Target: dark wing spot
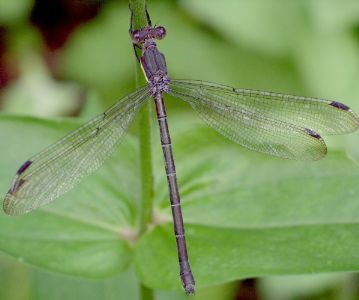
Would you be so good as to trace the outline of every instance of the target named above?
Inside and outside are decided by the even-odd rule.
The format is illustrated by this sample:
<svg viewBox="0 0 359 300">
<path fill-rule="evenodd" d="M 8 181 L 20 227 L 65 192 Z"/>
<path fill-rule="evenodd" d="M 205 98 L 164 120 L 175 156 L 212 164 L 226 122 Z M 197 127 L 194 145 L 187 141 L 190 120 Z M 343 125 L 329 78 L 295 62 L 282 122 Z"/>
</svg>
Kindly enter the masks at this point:
<svg viewBox="0 0 359 300">
<path fill-rule="evenodd" d="M 102 128 L 103 127 L 97 126 L 94 133 L 95 135 L 96 138 L 99 134 Z"/>
<path fill-rule="evenodd" d="M 334 101 L 333 101 L 328 105 L 330 105 L 337 108 L 342 110 L 347 111 L 350 109 L 349 107 L 341 103 Z"/>
<path fill-rule="evenodd" d="M 21 166 L 17 172 L 17 175 L 20 175 L 21 174 L 31 165 L 32 161 L 28 161 L 30 160 L 27 161 Z"/>
<path fill-rule="evenodd" d="M 306 128 L 305 127 L 304 132 L 317 139 L 321 139 L 321 136 L 317 133 L 310 129 Z"/>
<path fill-rule="evenodd" d="M 18 180 L 17 179 L 9 191 L 9 195 L 10 194 L 14 195 L 19 189 L 23 184 L 26 181 L 22 179 Z"/>
</svg>

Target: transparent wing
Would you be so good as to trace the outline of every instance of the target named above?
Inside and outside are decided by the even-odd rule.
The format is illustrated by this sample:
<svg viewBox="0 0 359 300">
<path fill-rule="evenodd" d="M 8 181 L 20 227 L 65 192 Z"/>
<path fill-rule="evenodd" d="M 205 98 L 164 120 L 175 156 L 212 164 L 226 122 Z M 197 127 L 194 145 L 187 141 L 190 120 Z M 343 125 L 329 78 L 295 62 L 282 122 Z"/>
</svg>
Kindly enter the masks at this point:
<svg viewBox="0 0 359 300">
<path fill-rule="evenodd" d="M 25 213 L 44 205 L 54 200 L 75 186 L 83 177 L 88 175 L 98 168 L 113 151 L 116 145 L 118 145 L 138 110 L 149 95 L 149 91 L 147 87 L 143 87 L 119 101 L 114 105 L 102 114 L 94 118 L 79 128 L 31 158 L 20 167 L 6 196 L 3 204 L 4 210 L 7 214 L 14 215 Z"/>
<path fill-rule="evenodd" d="M 182 99 L 190 104 L 210 126 L 228 138 L 252 150 L 284 158 L 302 160 L 318 160 L 326 154 L 326 145 L 318 133 L 339 134 L 354 131 L 359 127 L 359 119 L 349 108 L 340 103 L 326 100 L 293 96 L 280 94 L 232 88 L 211 83 L 199 81 L 171 80 L 169 94 Z"/>
<path fill-rule="evenodd" d="M 192 97 L 207 99 L 209 105 L 215 105 L 226 108 L 232 112 L 244 110 L 252 114 L 256 114 L 270 119 L 274 119 L 302 127 L 308 128 L 322 135 L 328 135 L 343 134 L 355 131 L 359 126 L 359 118 L 350 108 L 343 104 L 335 101 L 267 92 L 245 89 L 238 89 L 208 82 L 185 80 L 172 80 L 171 87 L 174 92 L 185 93 Z"/>
</svg>

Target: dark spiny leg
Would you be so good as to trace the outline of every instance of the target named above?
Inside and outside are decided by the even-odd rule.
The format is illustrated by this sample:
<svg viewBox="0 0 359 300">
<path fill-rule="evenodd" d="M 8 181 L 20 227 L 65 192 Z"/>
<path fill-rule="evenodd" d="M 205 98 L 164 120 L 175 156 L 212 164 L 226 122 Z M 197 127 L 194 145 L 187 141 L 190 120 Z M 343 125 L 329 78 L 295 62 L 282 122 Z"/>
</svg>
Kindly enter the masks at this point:
<svg viewBox="0 0 359 300">
<path fill-rule="evenodd" d="M 145 9 L 148 25 L 150 27 L 152 27 L 152 22 L 147 9 L 147 2 L 145 5 Z"/>
<path fill-rule="evenodd" d="M 133 11 L 130 4 L 129 5 L 129 9 L 131 13 L 130 22 L 130 33 L 134 32 L 133 31 Z M 147 2 L 145 5 L 145 11 L 148 24 L 148 26 L 152 27 L 152 22 L 148 12 L 147 6 Z"/>
<path fill-rule="evenodd" d="M 131 7 L 131 5 L 129 2 L 129 9 L 131 13 L 130 18 L 130 28 L 129 30 L 131 36 L 133 32 L 133 11 Z"/>
<path fill-rule="evenodd" d="M 132 37 L 133 31 L 133 11 L 130 4 L 129 5 L 129 9 L 131 13 L 130 20 L 130 27 L 129 32 L 131 37 Z M 141 47 L 136 44 L 133 43 L 133 47 L 135 55 L 138 61 L 140 61 L 140 57 L 139 57 L 137 52 L 136 49 L 136 48 L 141 50 Z"/>
<path fill-rule="evenodd" d="M 140 58 L 136 50 L 136 48 L 140 49 L 141 51 L 141 47 L 137 46 L 139 45 L 133 44 L 133 47 L 135 55 L 138 61 L 140 62 Z"/>
</svg>

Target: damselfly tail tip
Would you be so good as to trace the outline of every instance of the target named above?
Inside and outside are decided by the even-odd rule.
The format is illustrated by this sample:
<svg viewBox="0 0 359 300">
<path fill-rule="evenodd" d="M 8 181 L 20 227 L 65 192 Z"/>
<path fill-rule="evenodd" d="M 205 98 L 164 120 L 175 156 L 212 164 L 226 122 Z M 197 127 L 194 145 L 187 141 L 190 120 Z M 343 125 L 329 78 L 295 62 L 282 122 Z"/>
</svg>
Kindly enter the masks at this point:
<svg viewBox="0 0 359 300">
<path fill-rule="evenodd" d="M 192 295 L 190 294 L 194 295 L 195 293 L 195 285 L 193 284 L 188 284 L 184 286 L 185 291 L 187 295 Z"/>
</svg>

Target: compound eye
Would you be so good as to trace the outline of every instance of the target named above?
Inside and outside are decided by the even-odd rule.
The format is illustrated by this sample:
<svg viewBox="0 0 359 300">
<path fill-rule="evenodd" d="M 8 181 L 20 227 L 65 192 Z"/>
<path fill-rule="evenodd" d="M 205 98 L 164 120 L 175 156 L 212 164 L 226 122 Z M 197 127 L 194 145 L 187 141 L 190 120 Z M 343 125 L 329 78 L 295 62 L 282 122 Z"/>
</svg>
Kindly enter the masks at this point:
<svg viewBox="0 0 359 300">
<path fill-rule="evenodd" d="M 166 30 L 163 26 L 160 26 L 156 27 L 155 31 L 156 39 L 163 39 L 166 35 Z"/>
<path fill-rule="evenodd" d="M 132 40 L 133 44 L 139 44 L 139 43 L 141 39 L 140 31 L 138 30 L 136 30 L 132 32 L 131 35 Z"/>
</svg>

